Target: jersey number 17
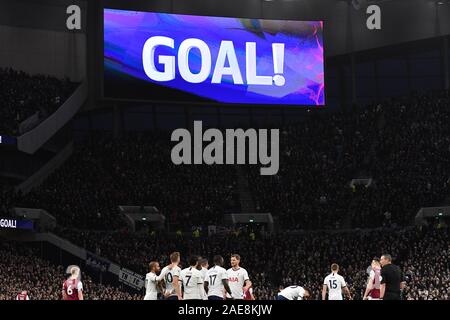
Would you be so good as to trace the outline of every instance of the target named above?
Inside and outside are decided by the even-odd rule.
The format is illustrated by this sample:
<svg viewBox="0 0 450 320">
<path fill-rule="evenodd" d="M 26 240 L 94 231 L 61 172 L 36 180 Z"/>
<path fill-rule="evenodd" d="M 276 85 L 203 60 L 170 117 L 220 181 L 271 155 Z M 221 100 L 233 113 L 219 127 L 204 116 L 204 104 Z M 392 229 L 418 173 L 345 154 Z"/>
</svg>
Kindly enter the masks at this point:
<svg viewBox="0 0 450 320">
<path fill-rule="evenodd" d="M 215 282 L 217 275 L 211 275 L 209 276 L 210 280 L 209 278 L 210 285 L 212 285 L 212 287 L 215 283 Z"/>
</svg>

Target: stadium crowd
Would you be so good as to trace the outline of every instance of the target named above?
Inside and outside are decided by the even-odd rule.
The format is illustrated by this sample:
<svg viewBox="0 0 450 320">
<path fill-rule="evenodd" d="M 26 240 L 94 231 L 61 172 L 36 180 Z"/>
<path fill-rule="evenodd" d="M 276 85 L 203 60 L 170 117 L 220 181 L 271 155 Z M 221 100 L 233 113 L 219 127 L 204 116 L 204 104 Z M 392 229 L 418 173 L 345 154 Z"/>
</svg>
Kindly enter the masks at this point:
<svg viewBox="0 0 450 320">
<path fill-rule="evenodd" d="M 247 168 L 249 185 L 257 212 L 271 212 L 285 229 L 330 229 L 400 225 L 408 225 L 420 207 L 438 205 L 450 194 L 450 128 L 447 124 L 450 119 L 448 91 L 395 100 L 356 111 L 312 116 L 304 122 L 281 129 L 280 152 L 280 170 L 276 176 L 261 176 L 256 166 Z M 119 139 L 93 136 L 89 141 L 80 144 L 69 161 L 48 178 L 45 183 L 26 195 L 17 197 L 15 205 L 44 208 L 57 216 L 59 224 L 84 229 L 118 228 L 124 223 L 117 210 L 118 205 L 155 205 L 167 218 L 170 223 L 178 223 L 188 229 L 194 225 L 208 225 L 222 222 L 224 212 L 239 212 L 240 205 L 237 187 L 237 169 L 232 166 L 175 166 L 170 159 L 171 144 L 169 134 L 162 132 L 129 134 Z M 353 178 L 371 178 L 372 183 L 367 187 L 361 185 L 349 186 Z"/>
<path fill-rule="evenodd" d="M 14 198 L 15 200 L 14 192 L 8 180 L 0 178 L 0 216 L 5 216 L 5 217 L 10 215 L 9 211 L 10 209 L 14 204 Z"/>
<path fill-rule="evenodd" d="M 62 286 L 63 282 L 67 276 L 62 266 L 56 266 L 40 258 L 37 250 L 22 244 L 12 242 L 2 241 L 0 244 L 0 249 L 2 253 L 2 258 L 0 261 L 0 300 L 12 300 L 16 299 L 17 294 L 23 291 L 27 291 L 31 300 L 62 300 Z M 133 295 L 116 287 L 93 282 L 89 277 L 83 274 L 81 281 L 82 281 L 84 290 L 84 298 L 90 300 L 134 300 L 141 299 L 141 296 L 136 294 Z"/>
<path fill-rule="evenodd" d="M 165 214 L 168 221 L 174 227 L 189 228 L 193 225 L 206 225 L 218 223 L 226 211 L 238 210 L 235 189 L 236 181 L 234 169 L 228 166 L 208 166 L 204 165 L 188 166 L 175 166 L 170 159 L 170 136 L 166 133 L 154 133 L 151 137 L 144 135 L 131 135 L 118 140 L 98 137 L 80 146 L 67 163 L 48 178 L 45 183 L 24 196 L 17 199 L 16 203 L 21 206 L 43 208 L 56 215 L 59 224 L 84 229 L 100 229 L 120 228 L 124 223 L 118 209 L 118 205 L 153 205 Z"/>
<path fill-rule="evenodd" d="M 367 277 L 366 270 L 372 258 L 388 251 L 402 268 L 408 284 L 404 299 L 449 299 L 448 229 L 434 230 L 405 229 L 420 207 L 437 205 L 449 195 L 450 174 L 450 125 L 449 93 L 445 91 L 389 101 L 362 109 L 323 115 L 313 114 L 302 123 L 281 128 L 280 171 L 276 176 L 260 176 L 258 167 L 247 167 L 248 180 L 257 211 L 273 213 L 283 230 L 328 230 L 311 233 L 268 235 L 259 234 L 254 241 L 247 234 L 193 238 L 180 235 L 175 239 L 163 234 L 133 234 L 127 231 L 118 209 L 118 205 L 154 205 L 177 227 L 189 230 L 196 225 L 221 224 L 224 212 L 239 211 L 236 170 L 233 166 L 174 166 L 170 160 L 171 138 L 164 132 L 129 134 L 119 139 L 95 136 L 78 146 L 70 159 L 41 185 L 26 195 L 16 195 L 8 205 L 43 208 L 55 215 L 61 228 L 58 233 L 89 250 L 142 274 L 146 274 L 148 261 L 155 259 L 167 264 L 167 255 L 172 251 L 181 251 L 183 258 L 193 253 L 208 256 L 219 253 L 226 257 L 235 252 L 242 254 L 244 266 L 254 280 L 256 297 L 260 299 L 273 299 L 279 286 L 298 284 L 311 288 L 315 299 L 319 298 L 323 278 L 332 262 L 338 262 L 356 300 L 361 298 Z M 366 232 L 357 229 L 347 233 L 334 233 L 336 229 L 385 227 L 384 230 Z M 372 178 L 371 185 L 351 187 L 349 182 L 355 178 Z M 398 228 L 385 233 L 385 228 Z"/>
<path fill-rule="evenodd" d="M 77 85 L 66 79 L 63 80 L 48 76 L 40 75 L 30 75 L 24 72 L 14 70 L 10 68 L 0 68 L 0 134 L 15 136 L 24 132 L 19 132 L 19 124 L 31 116 L 37 113 L 39 119 L 43 119 L 47 117 L 57 109 L 70 95 L 74 90 Z"/>
<path fill-rule="evenodd" d="M 420 207 L 437 205 L 449 195 L 450 187 L 450 128 L 447 124 L 450 120 L 450 99 L 448 90 L 389 101 L 363 109 L 318 117 L 314 116 L 299 125 L 290 126 L 282 130 L 280 141 L 280 172 L 274 176 L 261 176 L 256 168 L 249 169 L 249 177 L 257 210 L 279 216 L 284 229 L 337 229 L 341 227 L 378 227 L 384 225 L 408 225 Z M 359 185 L 351 188 L 350 181 L 356 178 L 372 178 L 372 184 L 367 187 Z"/>
<path fill-rule="evenodd" d="M 445 227 L 438 229 L 434 226 L 420 228 L 360 230 L 348 232 L 309 232 L 297 234 L 285 233 L 273 235 L 260 234 L 253 240 L 249 238 L 249 234 L 244 232 L 238 234 L 234 232 L 225 235 L 194 238 L 189 236 L 173 238 L 163 234 L 149 235 L 140 235 L 123 232 L 106 232 L 90 231 L 78 232 L 67 230 L 62 230 L 68 239 L 141 274 L 148 272 L 148 261 L 153 260 L 159 261 L 162 265 L 168 264 L 168 254 L 173 251 L 180 251 L 182 256 L 182 265 L 186 266 L 186 260 L 190 254 L 199 254 L 209 259 L 211 265 L 213 255 L 220 254 L 225 257 L 228 269 L 230 254 L 239 253 L 242 257 L 242 266 L 246 268 L 254 285 L 255 295 L 258 299 L 274 299 L 279 286 L 301 285 L 311 289 L 313 299 L 319 300 L 324 277 L 329 271 L 331 263 L 338 263 L 341 267 L 341 274 L 345 277 L 354 299 L 362 299 L 368 275 L 366 271 L 373 257 L 379 257 L 386 252 L 392 255 L 395 263 L 401 266 L 408 287 L 404 292 L 404 299 L 424 300 L 443 299 L 447 300 L 450 294 L 449 229 Z"/>
</svg>

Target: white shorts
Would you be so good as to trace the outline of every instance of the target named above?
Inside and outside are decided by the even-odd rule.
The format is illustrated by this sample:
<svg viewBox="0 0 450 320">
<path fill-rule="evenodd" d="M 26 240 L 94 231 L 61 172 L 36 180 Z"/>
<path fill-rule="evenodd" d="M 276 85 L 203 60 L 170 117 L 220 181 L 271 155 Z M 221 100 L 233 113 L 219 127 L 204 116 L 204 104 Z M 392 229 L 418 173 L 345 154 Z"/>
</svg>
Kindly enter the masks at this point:
<svg viewBox="0 0 450 320">
<path fill-rule="evenodd" d="M 368 300 L 381 300 L 378 298 L 373 298 L 370 296 L 368 296 Z"/>
<path fill-rule="evenodd" d="M 330 296 L 329 295 L 328 300 L 343 300 L 343 297 L 341 296 L 332 296 L 334 295 Z"/>
</svg>

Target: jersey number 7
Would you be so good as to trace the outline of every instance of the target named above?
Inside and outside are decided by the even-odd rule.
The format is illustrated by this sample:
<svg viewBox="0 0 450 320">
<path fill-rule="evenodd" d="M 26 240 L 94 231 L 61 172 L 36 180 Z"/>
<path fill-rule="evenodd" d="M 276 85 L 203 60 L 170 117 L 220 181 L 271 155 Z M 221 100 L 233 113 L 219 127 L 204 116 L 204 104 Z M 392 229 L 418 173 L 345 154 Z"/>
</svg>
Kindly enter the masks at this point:
<svg viewBox="0 0 450 320">
<path fill-rule="evenodd" d="M 189 279 L 186 281 L 186 286 L 190 285 L 189 284 L 189 282 L 192 276 L 187 276 L 185 277 Z"/>
</svg>

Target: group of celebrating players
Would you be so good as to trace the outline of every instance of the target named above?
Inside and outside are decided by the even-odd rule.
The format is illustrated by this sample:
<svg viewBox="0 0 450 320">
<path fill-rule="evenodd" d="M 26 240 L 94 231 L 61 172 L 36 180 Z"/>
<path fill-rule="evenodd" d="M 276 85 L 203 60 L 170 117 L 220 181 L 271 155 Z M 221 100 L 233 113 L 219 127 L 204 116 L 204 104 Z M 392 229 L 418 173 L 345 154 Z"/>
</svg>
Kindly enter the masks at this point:
<svg viewBox="0 0 450 320">
<path fill-rule="evenodd" d="M 150 262 L 150 272 L 146 274 L 145 283 L 146 292 L 144 300 L 157 300 L 159 291 L 166 300 L 219 300 L 232 299 L 255 300 L 250 279 L 246 270 L 239 266 L 240 262 L 240 257 L 237 253 L 232 255 L 230 260 L 231 268 L 227 270 L 223 268 L 224 260 L 222 256 L 216 255 L 213 259 L 214 265 L 208 269 L 208 260 L 194 255 L 188 258 L 189 267 L 182 270 L 179 266 L 180 260 L 180 252 L 173 252 L 170 256 L 171 264 L 163 268 L 159 274 L 160 268 L 159 263 L 155 261 Z"/>
<path fill-rule="evenodd" d="M 188 258 L 189 267 L 180 269 L 180 252 L 173 252 L 170 256 L 170 264 L 162 269 L 156 260 L 149 263 L 150 272 L 145 275 L 145 292 L 144 300 L 158 300 L 158 294 L 161 293 L 161 298 L 167 300 L 255 300 L 253 293 L 252 284 L 246 270 L 240 266 L 241 257 L 237 254 L 232 254 L 230 260 L 231 267 L 227 270 L 223 268 L 224 260 L 222 256 L 218 255 L 214 256 L 213 261 L 214 265 L 209 269 L 208 260 L 194 255 Z M 386 278 L 391 278 L 388 268 L 399 268 L 391 264 L 391 256 L 385 254 L 379 259 L 374 257 L 368 271 L 369 275 L 363 300 L 380 300 L 384 295 L 387 299 L 390 293 L 386 289 Z M 335 262 L 331 266 L 331 273 L 325 277 L 322 290 L 322 300 L 343 300 L 343 292 L 350 301 L 352 296 L 343 277 L 339 273 L 339 266 Z M 71 265 L 68 269 L 70 277 L 63 282 L 63 300 L 83 300 L 83 286 L 80 280 L 80 267 Z M 276 300 L 307 300 L 311 298 L 311 291 L 307 288 L 297 285 L 279 289 Z M 27 300 L 26 294 L 18 294 L 18 300 Z M 382 266 L 388 266 L 383 271 Z"/>
<path fill-rule="evenodd" d="M 189 267 L 182 270 L 179 266 L 180 260 L 180 252 L 175 252 L 170 255 L 170 264 L 161 270 L 158 262 L 154 261 L 150 262 L 150 272 L 146 274 L 145 283 L 146 294 L 143 300 L 157 300 L 159 291 L 163 298 L 169 300 L 255 300 L 253 293 L 252 284 L 246 270 L 240 266 L 240 256 L 232 253 L 230 261 L 231 267 L 227 270 L 223 268 L 224 260 L 222 256 L 216 255 L 213 260 L 214 265 L 208 269 L 208 260 L 194 255 L 189 258 Z M 333 262 L 331 266 L 331 273 L 325 277 L 322 292 L 322 300 L 343 300 L 343 291 L 348 299 L 352 299 L 350 292 L 343 277 L 338 274 L 339 266 Z M 372 263 L 364 299 L 373 300 L 379 300 L 382 278 L 380 274 L 381 267 L 379 259 L 375 258 Z M 277 300 L 307 300 L 312 296 L 309 289 L 297 285 L 279 289 Z"/>
</svg>

